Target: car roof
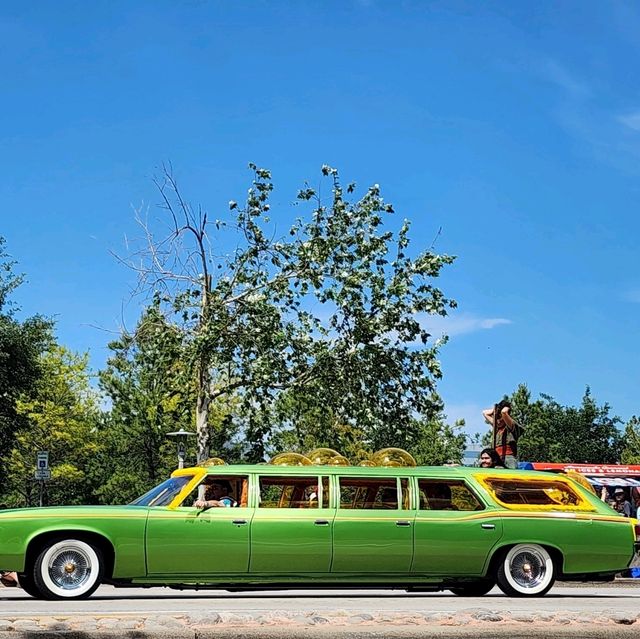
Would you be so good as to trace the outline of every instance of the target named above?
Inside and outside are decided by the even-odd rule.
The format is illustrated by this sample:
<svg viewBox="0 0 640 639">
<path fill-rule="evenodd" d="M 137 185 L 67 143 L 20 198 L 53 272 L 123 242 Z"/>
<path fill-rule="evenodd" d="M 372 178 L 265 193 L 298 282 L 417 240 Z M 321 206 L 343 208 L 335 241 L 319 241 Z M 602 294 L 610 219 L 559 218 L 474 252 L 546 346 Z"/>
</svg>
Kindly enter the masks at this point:
<svg viewBox="0 0 640 639">
<path fill-rule="evenodd" d="M 485 469 L 478 467 L 452 466 L 381 467 L 339 466 L 320 465 L 290 466 L 263 464 L 246 464 L 226 465 L 185 468 L 180 474 L 196 471 L 217 475 L 229 475 L 249 473 L 267 475 L 334 475 L 371 477 L 372 476 L 413 476 L 441 478 L 486 477 L 501 477 L 513 479 L 551 479 L 561 477 L 556 473 L 526 470 L 500 469 Z"/>
</svg>

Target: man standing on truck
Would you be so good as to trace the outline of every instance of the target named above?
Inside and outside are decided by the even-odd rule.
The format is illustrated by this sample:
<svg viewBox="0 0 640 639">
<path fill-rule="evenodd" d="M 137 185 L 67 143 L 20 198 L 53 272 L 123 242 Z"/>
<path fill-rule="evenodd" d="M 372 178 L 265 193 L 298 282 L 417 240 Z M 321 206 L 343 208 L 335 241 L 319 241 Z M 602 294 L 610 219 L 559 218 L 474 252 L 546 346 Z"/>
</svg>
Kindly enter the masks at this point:
<svg viewBox="0 0 640 639">
<path fill-rule="evenodd" d="M 491 409 L 484 409 L 483 414 L 485 421 L 493 427 L 493 446 L 507 468 L 517 468 L 517 442 L 521 429 L 510 413 L 511 407 L 509 400 L 503 399 Z"/>
</svg>

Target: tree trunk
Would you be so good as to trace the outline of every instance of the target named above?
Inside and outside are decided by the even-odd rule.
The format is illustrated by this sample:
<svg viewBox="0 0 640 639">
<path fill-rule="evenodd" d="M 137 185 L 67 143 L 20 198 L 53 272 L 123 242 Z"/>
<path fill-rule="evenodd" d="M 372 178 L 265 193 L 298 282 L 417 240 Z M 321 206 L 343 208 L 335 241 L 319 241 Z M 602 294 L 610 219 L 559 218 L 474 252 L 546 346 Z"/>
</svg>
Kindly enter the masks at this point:
<svg viewBox="0 0 640 639">
<path fill-rule="evenodd" d="M 197 463 L 201 463 L 210 457 L 208 422 L 209 408 L 211 399 L 210 392 L 210 377 L 208 369 L 205 362 L 201 362 L 199 367 L 196 412 L 197 455 Z"/>
</svg>

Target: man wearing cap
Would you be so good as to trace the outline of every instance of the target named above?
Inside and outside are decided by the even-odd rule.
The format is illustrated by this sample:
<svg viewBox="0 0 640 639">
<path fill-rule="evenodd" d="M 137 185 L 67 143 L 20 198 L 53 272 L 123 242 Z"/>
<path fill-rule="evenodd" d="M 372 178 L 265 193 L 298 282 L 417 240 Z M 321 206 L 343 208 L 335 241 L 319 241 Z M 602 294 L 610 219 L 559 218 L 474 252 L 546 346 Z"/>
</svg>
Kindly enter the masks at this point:
<svg viewBox="0 0 640 639">
<path fill-rule="evenodd" d="M 614 492 L 614 500 L 615 498 L 614 506 L 615 510 L 626 517 L 631 517 L 632 510 L 630 502 L 627 500 L 625 492 L 623 488 L 617 487 Z"/>
</svg>

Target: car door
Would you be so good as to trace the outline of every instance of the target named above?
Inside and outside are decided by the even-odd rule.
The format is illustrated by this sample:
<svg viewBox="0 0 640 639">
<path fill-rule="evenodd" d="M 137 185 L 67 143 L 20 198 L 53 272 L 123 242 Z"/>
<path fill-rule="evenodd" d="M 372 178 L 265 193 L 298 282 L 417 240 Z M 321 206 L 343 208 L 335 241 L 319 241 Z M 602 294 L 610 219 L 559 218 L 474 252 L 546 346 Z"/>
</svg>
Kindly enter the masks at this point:
<svg viewBox="0 0 640 639">
<path fill-rule="evenodd" d="M 346 476 L 336 477 L 336 488 L 339 493 L 338 507 L 334 523 L 333 560 L 332 573 L 367 573 L 386 574 L 409 573 L 413 554 L 413 522 L 415 514 L 409 503 L 408 479 L 389 476 L 374 477 Z"/>
<path fill-rule="evenodd" d="M 416 478 L 418 499 L 418 506 L 414 527 L 414 556 L 411 573 L 432 575 L 473 576 L 481 575 L 491 551 L 502 536 L 502 521 L 497 510 L 488 508 L 462 479 L 444 479 Z"/>
<path fill-rule="evenodd" d="M 327 476 L 312 474 L 282 473 L 278 475 L 262 474 L 256 484 L 256 507 L 251 526 L 251 551 L 250 574 L 288 575 L 295 574 L 316 574 L 329 573 L 332 555 L 332 528 L 335 510 L 329 507 L 329 481 Z"/>
<path fill-rule="evenodd" d="M 149 575 L 195 576 L 246 573 L 249 565 L 250 539 L 250 526 L 253 510 L 243 500 L 237 507 L 214 507 L 206 509 L 199 509 L 193 506 L 182 506 L 174 509 L 164 508 L 151 508 L 148 517 L 146 537 L 147 571 Z M 227 477 L 224 477 L 238 487 L 236 495 L 245 494 L 248 483 L 248 476 Z"/>
</svg>

